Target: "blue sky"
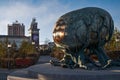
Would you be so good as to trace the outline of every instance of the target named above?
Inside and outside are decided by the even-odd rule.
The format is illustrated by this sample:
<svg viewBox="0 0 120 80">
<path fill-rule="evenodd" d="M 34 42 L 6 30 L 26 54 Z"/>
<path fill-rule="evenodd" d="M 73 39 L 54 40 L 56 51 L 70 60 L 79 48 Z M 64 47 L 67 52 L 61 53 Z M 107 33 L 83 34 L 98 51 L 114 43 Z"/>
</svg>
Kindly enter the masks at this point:
<svg viewBox="0 0 120 80">
<path fill-rule="evenodd" d="M 120 31 L 120 0 L 0 0 L 0 35 L 7 35 L 7 26 L 8 24 L 12 24 L 16 20 L 18 20 L 18 22 L 23 23 L 25 26 L 25 31 L 26 36 L 29 36 L 29 34 L 28 30 L 30 26 L 32 19 L 33 18 L 35 17 L 38 23 L 38 28 L 40 28 L 40 43 L 43 44 L 46 38 L 50 39 L 50 41 L 53 41 L 52 37 L 52 33 L 54 25 L 58 18 L 64 14 L 73 10 L 74 10 L 86 7 L 99 7 L 104 9 L 108 11 L 111 15 L 114 21 L 115 28 L 116 27 L 118 27 Z"/>
</svg>

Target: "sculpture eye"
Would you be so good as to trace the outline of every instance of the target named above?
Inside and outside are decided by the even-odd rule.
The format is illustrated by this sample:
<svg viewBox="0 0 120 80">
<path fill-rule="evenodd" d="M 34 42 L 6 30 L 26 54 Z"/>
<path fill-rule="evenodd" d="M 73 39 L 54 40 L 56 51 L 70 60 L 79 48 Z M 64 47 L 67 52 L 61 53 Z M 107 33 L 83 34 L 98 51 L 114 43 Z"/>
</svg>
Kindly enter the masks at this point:
<svg viewBox="0 0 120 80">
<path fill-rule="evenodd" d="M 64 30 L 66 26 L 64 25 L 60 27 L 62 28 L 60 29 Z"/>
<path fill-rule="evenodd" d="M 62 19 L 58 20 L 56 23 L 57 25 L 55 26 L 59 26 L 66 25 L 65 21 Z"/>
<path fill-rule="evenodd" d="M 57 31 L 53 33 L 53 35 L 54 41 L 59 42 L 57 43 L 61 42 L 64 37 L 65 33 L 62 31 Z"/>
<path fill-rule="evenodd" d="M 60 26 L 57 26 L 55 29 L 55 30 L 59 30 Z"/>
<path fill-rule="evenodd" d="M 62 31 L 58 31 L 60 32 L 55 32 L 53 33 L 53 37 L 59 37 L 60 38 L 64 36 L 64 32 Z"/>
</svg>

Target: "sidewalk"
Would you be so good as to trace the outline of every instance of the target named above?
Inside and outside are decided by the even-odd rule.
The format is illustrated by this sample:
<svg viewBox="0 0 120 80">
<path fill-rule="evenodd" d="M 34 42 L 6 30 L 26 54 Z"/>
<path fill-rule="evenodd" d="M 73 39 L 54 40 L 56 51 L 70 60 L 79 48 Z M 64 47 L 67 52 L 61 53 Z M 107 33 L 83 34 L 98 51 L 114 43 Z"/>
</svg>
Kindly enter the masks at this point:
<svg viewBox="0 0 120 80">
<path fill-rule="evenodd" d="M 119 80 L 120 78 L 120 67 L 112 67 L 105 70 L 87 70 L 76 68 L 78 69 L 61 68 L 63 67 L 52 66 L 49 62 L 52 58 L 52 60 L 55 59 L 49 56 L 40 56 L 39 60 L 38 60 L 37 64 L 29 67 L 28 68 L 13 72 L 10 74 L 9 75 L 7 78 L 10 80 L 76 80 L 74 79 L 79 80 Z"/>
<path fill-rule="evenodd" d="M 11 69 L 11 70 L 0 68 L 0 80 L 7 80 L 7 76 L 11 73 L 19 69 Z"/>
<path fill-rule="evenodd" d="M 32 79 L 32 77 L 28 74 L 30 74 L 28 69 L 29 69 L 29 67 L 24 69 L 21 69 L 14 71 L 13 72 L 8 75 L 10 76 L 7 76 L 9 80 L 38 80 L 36 78 Z M 52 59 L 55 59 L 49 56 L 40 56 L 39 59 L 35 65 L 47 63 L 50 63 L 48 62 Z M 30 67 L 32 67 L 31 65 Z M 34 66 L 34 65 L 33 64 L 33 66 Z M 1 80 L 1 79 L 0 78 L 0 80 Z"/>
<path fill-rule="evenodd" d="M 52 59 L 56 59 L 55 58 L 48 56 L 40 56 L 38 61 L 37 64 L 50 63 L 48 62 Z"/>
</svg>

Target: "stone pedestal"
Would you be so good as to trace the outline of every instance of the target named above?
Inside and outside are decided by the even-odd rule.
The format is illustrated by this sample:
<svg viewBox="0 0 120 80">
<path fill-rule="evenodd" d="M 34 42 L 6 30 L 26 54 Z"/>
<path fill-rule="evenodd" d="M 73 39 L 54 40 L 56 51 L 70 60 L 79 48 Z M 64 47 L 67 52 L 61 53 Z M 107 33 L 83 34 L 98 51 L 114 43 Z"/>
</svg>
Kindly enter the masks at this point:
<svg viewBox="0 0 120 80">
<path fill-rule="evenodd" d="M 38 62 L 39 64 L 31 66 L 31 67 L 24 69 L 19 70 L 14 72 L 10 74 L 9 75 L 7 78 L 9 80 L 120 80 L 120 67 L 113 67 L 109 68 L 106 70 L 87 70 L 81 69 L 77 68 L 79 69 L 74 69 L 64 68 L 57 66 L 53 66 L 49 63 L 48 62 L 52 59 L 48 56 L 41 56 Z"/>
<path fill-rule="evenodd" d="M 46 64 L 35 65 L 34 67 L 30 67 L 28 70 L 28 74 L 32 77 L 34 78 L 38 77 L 38 80 L 120 80 L 120 67 L 113 67 L 106 70 L 94 70 L 90 71 L 92 70 L 77 69 L 72 69 L 64 68 L 57 66 L 52 66 L 52 65 L 48 63 Z"/>
</svg>

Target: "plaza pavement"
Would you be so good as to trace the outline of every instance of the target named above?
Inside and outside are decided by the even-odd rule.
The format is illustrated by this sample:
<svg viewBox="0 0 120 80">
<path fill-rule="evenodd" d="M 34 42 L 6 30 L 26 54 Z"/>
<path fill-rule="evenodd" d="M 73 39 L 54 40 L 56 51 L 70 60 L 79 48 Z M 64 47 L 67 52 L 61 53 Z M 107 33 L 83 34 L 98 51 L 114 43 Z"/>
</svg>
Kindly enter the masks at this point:
<svg viewBox="0 0 120 80">
<path fill-rule="evenodd" d="M 0 80 L 7 80 L 7 76 L 11 73 L 18 70 L 19 69 L 15 69 L 7 70 L 9 69 L 0 68 Z"/>
<path fill-rule="evenodd" d="M 51 65 L 48 63 L 52 58 L 49 56 L 40 56 L 40 57 L 37 63 L 36 64 L 36 65 L 31 66 L 25 69 L 20 70 L 12 72 L 7 78 L 10 80 L 120 80 L 120 67 L 115 67 L 109 68 L 106 70 L 97 70 L 99 71 L 93 70 L 94 71 L 79 69 L 65 69 L 61 67 L 55 67 Z M 45 75 L 40 75 L 43 74 Z M 44 64 L 45 63 L 47 64 Z"/>
<path fill-rule="evenodd" d="M 27 74 L 27 70 L 26 72 L 27 68 L 25 69 L 11 69 L 9 70 L 4 68 L 0 68 L 0 80 L 7 80 L 7 76 L 12 73 L 13 73 L 13 74 L 17 72 L 18 73 L 23 73 L 21 74 L 16 74 L 16 76 L 29 77 Z M 35 64 L 39 64 L 48 63 L 50 59 L 51 61 L 52 57 L 48 56 L 40 56 L 40 58 L 39 58 L 37 63 Z"/>
<path fill-rule="evenodd" d="M 0 80 L 7 80 L 7 76 L 12 73 L 15 72 L 15 71 L 25 73 L 22 75 L 20 76 L 24 76 L 23 75 L 27 77 L 27 75 L 25 75 L 26 73 L 27 72 L 23 69 L 11 69 L 9 70 L 4 68 L 0 68 Z M 51 58 L 50 56 L 40 56 L 40 57 L 37 63 L 36 64 L 48 63 Z M 19 75 L 19 76 L 21 75 L 17 74 L 15 75 Z"/>
</svg>

